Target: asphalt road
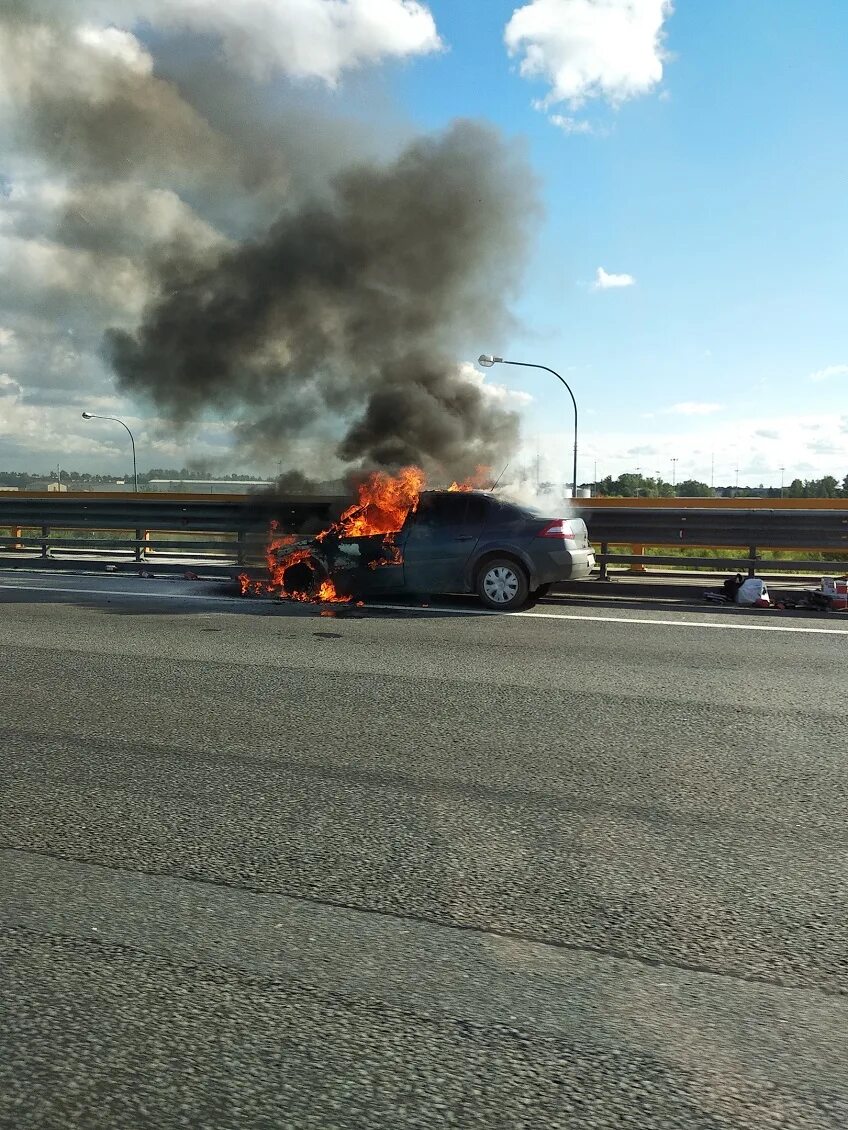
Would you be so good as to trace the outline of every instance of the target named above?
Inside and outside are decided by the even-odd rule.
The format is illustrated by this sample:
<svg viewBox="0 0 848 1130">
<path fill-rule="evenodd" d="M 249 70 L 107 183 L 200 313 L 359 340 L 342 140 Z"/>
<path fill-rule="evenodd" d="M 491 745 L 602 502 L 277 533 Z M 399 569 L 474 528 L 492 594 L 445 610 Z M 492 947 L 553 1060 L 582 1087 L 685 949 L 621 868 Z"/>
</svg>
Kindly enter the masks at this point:
<svg viewBox="0 0 848 1130">
<path fill-rule="evenodd" d="M 472 605 L 326 610 L 222 599 L 219 587 L 183 582 L 0 574 L 0 1012 L 0 1127 L 132 1128 L 567 1127 L 840 1127 L 848 1125 L 848 862 L 845 705 L 846 619 L 717 609 L 682 611 L 557 600 L 518 616 L 477 615 Z"/>
</svg>

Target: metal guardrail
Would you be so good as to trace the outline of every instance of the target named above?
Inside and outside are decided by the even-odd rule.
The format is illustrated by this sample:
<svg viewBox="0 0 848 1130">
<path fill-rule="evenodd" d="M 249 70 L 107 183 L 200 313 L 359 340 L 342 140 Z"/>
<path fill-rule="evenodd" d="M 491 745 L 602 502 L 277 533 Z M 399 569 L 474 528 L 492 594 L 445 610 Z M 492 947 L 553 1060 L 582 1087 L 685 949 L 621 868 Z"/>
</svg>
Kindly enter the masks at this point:
<svg viewBox="0 0 848 1130">
<path fill-rule="evenodd" d="M 142 562 L 163 554 L 186 560 L 202 557 L 224 563 L 249 564 L 260 559 L 270 523 L 275 520 L 284 533 L 316 533 L 336 517 L 348 500 L 337 496 L 223 495 L 219 496 L 134 494 L 0 493 L 0 548 L 15 553 L 33 552 L 46 559 L 62 552 L 79 556 L 89 549 L 92 555 L 120 554 Z M 742 570 L 771 569 L 840 572 L 848 570 L 848 504 L 837 500 L 792 500 L 793 505 L 764 506 L 760 498 L 755 506 L 727 506 L 728 500 L 667 500 L 624 500 L 598 499 L 576 509 L 586 521 L 605 576 L 609 565 L 626 565 L 638 570 L 648 564 Z M 762 551 L 790 551 L 827 552 L 830 559 L 820 562 L 763 559 Z M 683 557 L 673 549 L 726 549 L 727 557 Z M 667 548 L 667 554 L 645 555 L 645 547 Z M 615 546 L 628 547 L 632 552 L 612 552 Z"/>
<path fill-rule="evenodd" d="M 59 553 L 72 553 L 77 557 L 86 549 L 96 556 L 115 554 L 140 561 L 151 560 L 157 553 L 187 560 L 201 557 L 221 563 L 249 564 L 260 560 L 271 522 L 277 522 L 282 533 L 316 533 L 336 517 L 347 500 L 333 496 L 295 497 L 262 496 L 163 496 L 144 494 L 20 494 L 0 495 L 0 548 L 17 553 L 36 552 L 45 560 Z"/>
<path fill-rule="evenodd" d="M 757 571 L 779 570 L 788 571 L 813 569 L 825 572 L 848 571 L 848 508 L 835 501 L 826 509 L 801 509 L 796 506 L 782 507 L 732 508 L 706 505 L 681 507 L 640 505 L 611 505 L 606 501 L 601 505 L 587 504 L 578 511 L 586 522 L 593 541 L 600 546 L 599 560 L 602 577 L 606 577 L 609 565 L 629 565 L 633 571 L 643 571 L 646 565 L 745 570 L 752 576 Z M 647 546 L 661 548 L 712 549 L 725 548 L 738 550 L 723 557 L 706 557 L 644 553 Z M 827 552 L 828 560 L 812 562 L 795 558 L 779 560 L 763 557 L 763 551 L 786 551 Z M 639 552 L 613 553 L 610 546 L 627 546 Z"/>
</svg>

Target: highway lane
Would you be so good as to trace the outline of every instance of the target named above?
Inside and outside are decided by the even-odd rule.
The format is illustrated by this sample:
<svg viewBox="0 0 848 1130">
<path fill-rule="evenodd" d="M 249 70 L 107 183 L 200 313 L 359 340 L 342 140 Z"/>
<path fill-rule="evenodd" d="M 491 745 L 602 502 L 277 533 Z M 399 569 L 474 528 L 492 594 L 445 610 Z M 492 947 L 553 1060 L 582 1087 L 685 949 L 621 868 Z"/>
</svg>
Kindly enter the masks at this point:
<svg viewBox="0 0 848 1130">
<path fill-rule="evenodd" d="M 521 617 L 474 616 L 472 607 L 330 611 L 220 600 L 212 587 L 135 579 L 1 577 L 0 946 L 8 1022 L 0 1039 L 0 1120 L 3 1126 L 760 1126 L 836 1127 L 848 1121 L 848 851 L 841 617 L 772 619 L 770 625 L 819 630 L 761 632 L 763 614 L 731 612 L 734 628 L 706 629 L 720 614 L 587 610 L 549 604 Z"/>
</svg>

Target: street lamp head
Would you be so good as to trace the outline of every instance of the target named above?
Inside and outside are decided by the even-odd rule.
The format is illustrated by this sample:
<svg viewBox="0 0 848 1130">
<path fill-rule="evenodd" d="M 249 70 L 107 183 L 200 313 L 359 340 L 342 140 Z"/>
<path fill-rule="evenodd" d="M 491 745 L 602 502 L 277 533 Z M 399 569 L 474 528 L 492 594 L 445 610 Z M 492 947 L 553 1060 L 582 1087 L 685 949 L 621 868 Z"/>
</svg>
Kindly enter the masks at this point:
<svg viewBox="0 0 848 1130">
<path fill-rule="evenodd" d="M 88 420 L 92 418 L 92 414 L 88 413 L 87 411 L 83 411 L 82 414 L 82 418 Z"/>
<path fill-rule="evenodd" d="M 502 358 L 489 355 L 481 354 L 477 362 L 482 366 L 488 368 L 497 363 L 502 362 Z"/>
</svg>

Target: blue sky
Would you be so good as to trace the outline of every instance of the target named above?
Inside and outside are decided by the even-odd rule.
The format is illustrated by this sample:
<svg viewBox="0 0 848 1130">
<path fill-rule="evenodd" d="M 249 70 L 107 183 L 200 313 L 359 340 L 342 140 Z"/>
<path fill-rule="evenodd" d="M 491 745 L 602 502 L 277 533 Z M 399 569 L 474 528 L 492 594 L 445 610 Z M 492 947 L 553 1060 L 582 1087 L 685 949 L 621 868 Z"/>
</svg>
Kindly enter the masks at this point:
<svg viewBox="0 0 848 1130">
<path fill-rule="evenodd" d="M 488 120 L 525 146 L 544 207 L 514 309 L 518 320 L 496 340 L 469 344 L 469 361 L 480 351 L 553 366 L 571 382 L 581 408 L 581 479 L 635 469 L 685 477 L 731 481 L 778 483 L 781 478 L 848 473 L 848 351 L 843 284 L 848 247 L 848 67 L 848 5 L 842 0 L 432 0 L 360 0 L 342 35 L 319 21 L 326 0 L 300 0 L 301 25 L 287 0 L 234 0 L 228 9 L 181 0 L 77 0 L 73 15 L 104 24 L 83 46 L 130 68 L 165 65 L 175 27 L 222 40 L 229 60 L 329 108 L 349 108 L 398 141 L 408 132 L 438 130 L 460 116 Z M 110 469 L 124 458 L 116 440 L 67 421 L 77 395 L 91 408 L 134 418 L 156 462 L 176 461 L 181 449 L 111 387 L 97 355 L 69 337 L 33 344 L 38 326 L 25 305 L 66 288 L 57 325 L 73 326 L 75 305 L 121 307 L 129 318 L 144 292 L 131 263 L 115 266 L 87 296 L 79 292 L 87 261 L 50 250 L 50 225 L 62 188 L 24 156 L 7 160 L 0 203 L 0 319 L 0 464 L 55 465 L 55 457 Z M 545 476 L 566 479 L 572 417 L 565 392 L 546 374 L 496 367 L 485 378 L 514 389 L 525 421 L 522 460 L 534 464 L 538 446 Z M 11 154 L 15 119 L 24 86 L 0 80 L 0 139 Z M 189 223 L 202 239 L 199 223 L 175 196 L 156 223 Z M 69 11 L 52 0 L 27 0 L 47 20 Z M 198 450 L 214 450 L 224 438 L 212 424 L 198 439 Z M 21 391 L 38 368 L 52 372 L 54 383 Z M 597 287 L 600 270 L 625 285 Z M 630 26 L 620 20 L 624 8 L 636 13 Z"/>
<path fill-rule="evenodd" d="M 844 67 L 848 6 L 838 0 L 679 0 L 664 26 L 667 58 L 661 84 L 613 109 L 602 98 L 589 101 L 577 114 L 597 125 L 598 134 L 564 134 L 530 103 L 545 92 L 545 83 L 528 83 L 503 48 L 503 30 L 515 5 L 495 0 L 434 1 L 432 7 L 449 52 L 410 64 L 397 79 L 398 95 L 421 126 L 437 127 L 458 114 L 486 117 L 528 141 L 533 165 L 540 175 L 546 215 L 518 308 L 524 328 L 486 347 L 505 356 L 548 364 L 566 374 L 585 413 L 587 444 L 581 474 L 590 477 L 589 456 L 614 472 L 635 467 L 670 475 L 671 452 L 704 477 L 714 449 L 719 473 L 741 464 L 755 477 L 786 463 L 789 476 L 832 467 L 841 477 L 848 469 L 848 452 L 808 450 L 819 431 L 832 432 L 820 414 L 839 418 L 848 372 L 815 382 L 809 376 L 848 361 L 844 282 L 848 245 L 848 68 Z M 553 459 L 558 439 L 544 439 L 559 392 L 544 373 L 523 378 L 509 369 L 509 384 L 534 393 L 526 430 L 543 434 L 543 447 Z M 597 291 L 590 286 L 598 267 L 635 277 L 632 287 Z M 682 415 L 667 410 L 678 404 L 723 406 L 707 415 Z M 791 421 L 809 415 L 807 436 Z M 569 405 L 562 395 L 563 432 L 567 433 Z M 778 438 L 756 437 L 756 430 L 777 432 Z"/>
</svg>

